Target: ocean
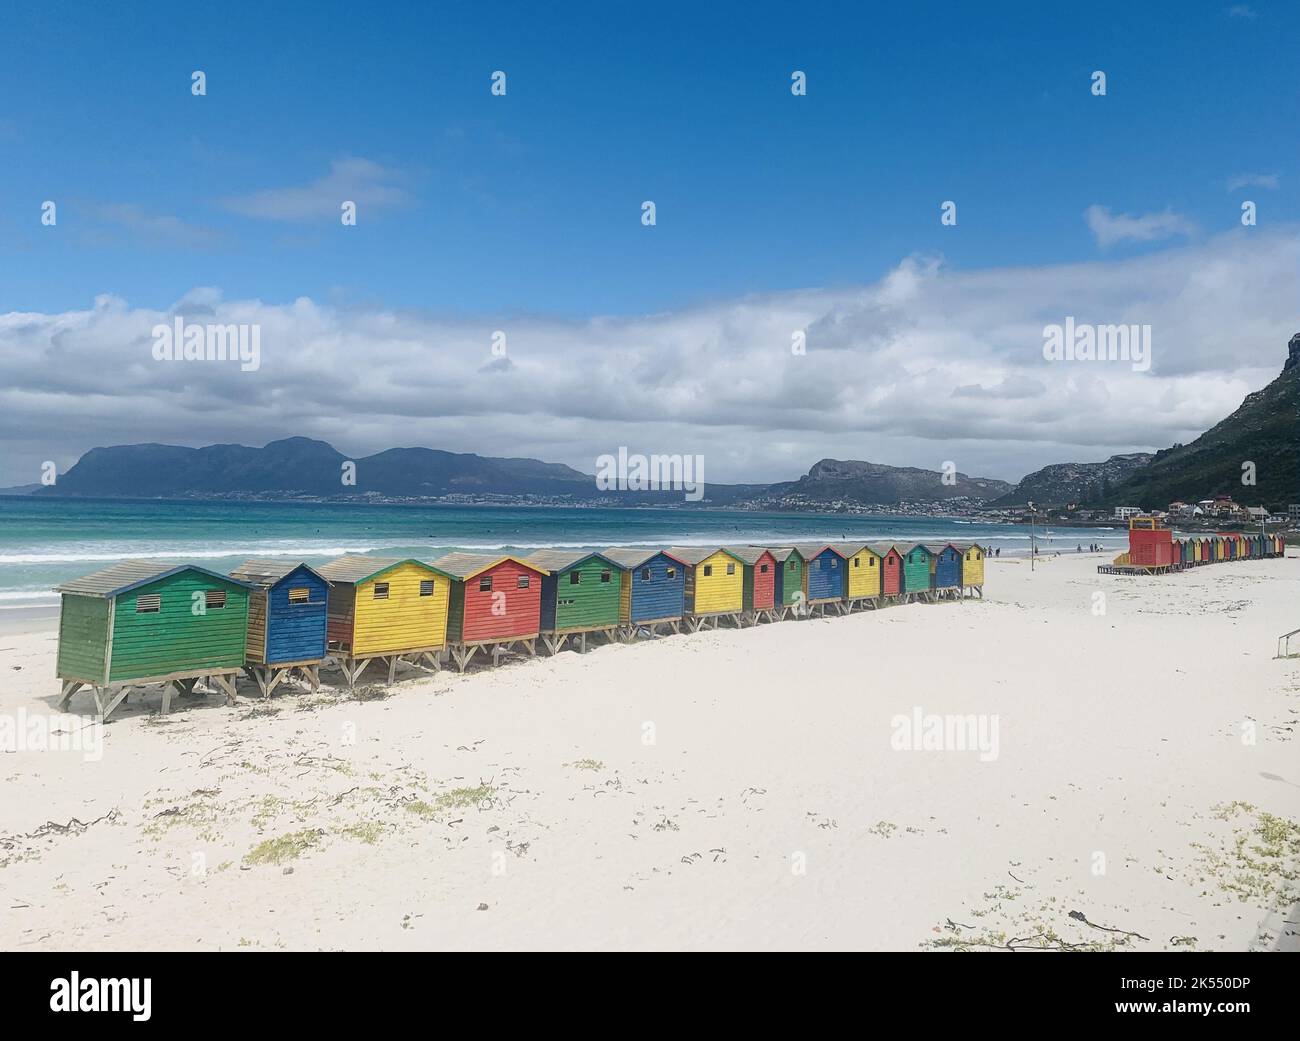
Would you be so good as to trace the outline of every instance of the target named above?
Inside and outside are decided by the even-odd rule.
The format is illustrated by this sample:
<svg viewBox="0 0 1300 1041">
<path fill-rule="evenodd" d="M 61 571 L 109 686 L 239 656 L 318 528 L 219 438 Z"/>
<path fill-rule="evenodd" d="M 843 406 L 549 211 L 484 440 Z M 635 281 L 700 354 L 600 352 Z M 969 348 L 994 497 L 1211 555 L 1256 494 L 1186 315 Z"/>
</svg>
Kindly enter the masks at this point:
<svg viewBox="0 0 1300 1041">
<path fill-rule="evenodd" d="M 651 546 L 749 543 L 783 544 L 823 540 L 975 541 L 1013 554 L 1026 552 L 1030 535 L 1026 526 L 980 523 L 955 519 L 706 510 L 287 503 L 229 501 L 89 500 L 0 496 L 0 610 L 56 605 L 54 585 L 131 557 L 191 562 L 225 573 L 252 556 L 288 556 L 315 564 L 348 552 L 432 560 L 451 549 L 524 554 L 540 548 L 596 548 L 610 545 Z M 1124 529 L 1056 530 L 1039 527 L 1040 551 L 1073 551 L 1078 543 L 1101 542 L 1108 549 L 1127 546 Z"/>
</svg>

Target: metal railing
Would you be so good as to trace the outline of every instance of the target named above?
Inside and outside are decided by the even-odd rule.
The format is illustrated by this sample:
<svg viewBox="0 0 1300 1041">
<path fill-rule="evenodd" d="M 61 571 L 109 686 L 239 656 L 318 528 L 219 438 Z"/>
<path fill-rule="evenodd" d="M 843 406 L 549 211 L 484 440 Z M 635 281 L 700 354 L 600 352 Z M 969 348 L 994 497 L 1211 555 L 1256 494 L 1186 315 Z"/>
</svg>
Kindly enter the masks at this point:
<svg viewBox="0 0 1300 1041">
<path fill-rule="evenodd" d="M 1300 635 L 1300 629 L 1298 629 L 1283 635 L 1278 638 L 1278 651 L 1277 658 L 1283 658 L 1300 657 L 1300 648 L 1293 652 L 1291 649 L 1291 643 L 1292 639 Z"/>
</svg>

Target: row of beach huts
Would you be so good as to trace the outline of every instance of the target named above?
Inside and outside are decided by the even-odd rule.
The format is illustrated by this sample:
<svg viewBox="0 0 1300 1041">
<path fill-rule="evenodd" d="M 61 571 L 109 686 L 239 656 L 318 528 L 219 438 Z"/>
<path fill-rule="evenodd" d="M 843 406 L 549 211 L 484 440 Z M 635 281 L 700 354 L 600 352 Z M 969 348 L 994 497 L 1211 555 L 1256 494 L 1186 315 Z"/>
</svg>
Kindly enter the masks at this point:
<svg viewBox="0 0 1300 1041">
<path fill-rule="evenodd" d="M 189 696 L 201 680 L 235 700 L 235 680 L 242 671 L 254 679 L 264 697 L 294 673 L 317 690 L 322 665 L 334 664 L 350 689 L 372 661 L 386 663 L 391 684 L 399 661 L 436 670 L 449 660 L 462 672 L 478 655 L 496 665 L 505 653 L 558 652 L 567 645 L 585 652 L 589 640 L 626 641 L 725 625 L 738 627 L 913 602 L 983 597 L 985 552 L 975 544 L 832 543 L 785 546 L 613 548 L 596 551 L 545 550 L 526 556 L 450 553 L 430 561 L 347 555 L 318 567 L 291 560 L 248 560 L 227 575 L 195 565 L 131 559 L 55 588 L 62 598 L 57 662 L 62 708 L 83 688 L 93 694 L 99 719 L 107 717 L 133 689 L 161 683 L 165 714 L 174 690 Z"/>
<path fill-rule="evenodd" d="M 1282 536 L 1265 532 L 1217 533 L 1178 538 L 1156 518 L 1151 516 L 1135 516 L 1129 520 L 1129 550 L 1115 558 L 1113 564 L 1099 566 L 1099 572 L 1109 574 L 1163 574 L 1203 565 L 1243 559 L 1261 559 L 1285 556 L 1285 544 Z"/>
</svg>

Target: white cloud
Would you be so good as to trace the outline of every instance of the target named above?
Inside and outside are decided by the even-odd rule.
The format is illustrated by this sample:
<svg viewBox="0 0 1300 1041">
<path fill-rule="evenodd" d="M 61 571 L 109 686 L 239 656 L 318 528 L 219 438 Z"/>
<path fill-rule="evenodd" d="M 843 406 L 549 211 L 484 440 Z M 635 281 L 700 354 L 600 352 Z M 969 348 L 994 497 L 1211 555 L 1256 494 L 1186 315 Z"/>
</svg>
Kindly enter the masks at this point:
<svg viewBox="0 0 1300 1041">
<path fill-rule="evenodd" d="M 1227 191 L 1231 193 L 1247 187 L 1259 187 L 1274 190 L 1279 187 L 1279 177 L 1275 174 L 1241 174 L 1229 178 L 1226 183 Z"/>
<path fill-rule="evenodd" d="M 1099 205 L 1091 205 L 1085 214 L 1090 229 L 1099 246 L 1105 248 L 1123 241 L 1150 242 L 1179 236 L 1190 237 L 1195 233 L 1195 226 L 1187 219 L 1170 211 L 1160 213 L 1137 216 L 1113 213 L 1109 208 Z"/>
<path fill-rule="evenodd" d="M 1085 460 L 1192 440 L 1278 373 L 1295 321 L 1293 302 L 1300 293 L 1300 229 L 1232 233 L 1134 258 L 1042 267 L 953 271 L 932 260 L 907 259 L 879 282 L 852 288 L 753 295 L 666 314 L 565 320 L 492 314 L 471 319 L 383 309 L 338 309 L 307 298 L 285 303 L 225 299 L 213 288 L 197 288 L 170 309 L 142 308 L 105 295 L 84 311 L 0 314 L 0 406 L 10 438 L 0 456 L 0 486 L 30 482 L 48 458 L 65 467 L 93 446 L 135 442 L 259 444 L 293 434 L 321 437 L 351 455 L 411 445 L 560 461 L 591 472 L 596 456 L 626 444 L 632 451 L 705 453 L 710 481 L 791 480 L 824 456 L 936 468 L 951 459 L 967 474 L 1014 479 L 1046 463 Z M 175 314 L 200 322 L 261 323 L 262 366 L 243 373 L 236 364 L 153 361 L 150 329 Z M 1079 323 L 1152 325 L 1154 362 L 1147 374 L 1118 363 L 1049 363 L 1042 358 L 1043 328 L 1070 315 Z M 490 353 L 495 330 L 507 332 L 507 366 Z M 807 355 L 790 351 L 795 330 L 807 330 Z"/>
<path fill-rule="evenodd" d="M 346 158 L 331 161 L 329 174 L 305 185 L 262 190 L 248 195 L 224 199 L 221 203 L 226 209 L 245 216 L 278 221 L 302 221 L 320 218 L 338 219 L 343 201 L 354 201 L 360 210 L 390 208 L 407 205 L 413 200 L 401 183 L 403 178 L 397 171 L 364 158 Z"/>
</svg>

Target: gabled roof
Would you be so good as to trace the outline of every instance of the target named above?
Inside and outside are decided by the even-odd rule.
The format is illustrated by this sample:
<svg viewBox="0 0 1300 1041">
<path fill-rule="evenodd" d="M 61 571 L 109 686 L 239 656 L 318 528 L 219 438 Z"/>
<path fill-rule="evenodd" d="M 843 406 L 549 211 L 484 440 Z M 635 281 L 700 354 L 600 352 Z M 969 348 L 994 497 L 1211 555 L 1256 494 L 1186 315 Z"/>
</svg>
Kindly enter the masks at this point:
<svg viewBox="0 0 1300 1041">
<path fill-rule="evenodd" d="M 753 566 L 765 555 L 771 555 L 775 559 L 775 554 L 767 548 L 759 546 L 729 546 L 723 548 L 726 552 L 742 560 L 746 565 Z"/>
<path fill-rule="evenodd" d="M 540 575 L 546 573 L 540 567 L 523 558 L 507 555 L 499 555 L 453 552 L 437 558 L 436 569 L 445 573 L 450 577 L 462 581 L 470 579 L 507 561 L 515 563 Z"/>
<path fill-rule="evenodd" d="M 685 564 L 694 566 L 699 564 L 710 557 L 720 552 L 730 556 L 742 565 L 745 561 L 734 553 L 720 546 L 704 547 L 673 547 L 666 551 Z"/>
<path fill-rule="evenodd" d="M 928 554 L 933 555 L 937 555 L 937 551 L 931 548 L 931 546 L 920 542 L 907 544 L 905 548 L 899 548 L 900 554 L 907 554 L 917 549 L 921 549 Z"/>
<path fill-rule="evenodd" d="M 443 569 L 413 558 L 383 558 L 357 554 L 349 554 L 331 561 L 317 569 L 316 573 L 328 582 L 344 584 L 359 584 L 403 564 L 412 564 L 448 578 L 452 577 Z"/>
<path fill-rule="evenodd" d="M 601 551 L 602 555 L 629 570 L 638 568 L 654 557 L 662 554 L 680 565 L 687 563 L 667 550 L 655 548 L 637 547 L 612 547 Z"/>
<path fill-rule="evenodd" d="M 864 542 L 850 541 L 845 542 L 843 541 L 830 544 L 835 550 L 847 559 L 852 557 L 863 550 L 866 550 L 879 557 L 872 548 L 870 544 Z"/>
<path fill-rule="evenodd" d="M 802 561 L 804 559 L 803 554 L 799 552 L 797 548 L 792 546 L 784 547 L 767 547 L 769 552 L 771 552 L 778 563 L 784 563 L 792 553 L 799 556 Z"/>
<path fill-rule="evenodd" d="M 844 555 L 840 550 L 836 549 L 834 544 L 822 542 L 823 543 L 812 543 L 796 544 L 795 548 L 798 549 L 805 560 L 811 559 L 828 549 L 830 549 L 839 556 L 844 557 Z"/>
<path fill-rule="evenodd" d="M 147 584 L 181 572 L 193 571 L 223 582 L 249 588 L 253 588 L 250 583 L 196 565 L 137 559 L 122 561 L 100 571 L 67 582 L 55 587 L 54 592 L 110 598 Z"/>
<path fill-rule="evenodd" d="M 299 569 L 304 569 L 323 581 L 324 577 L 315 569 L 305 563 L 291 559 L 266 559 L 254 558 L 245 561 L 229 573 L 232 578 L 265 589 L 271 588 Z"/>
<path fill-rule="evenodd" d="M 918 543 L 921 547 L 926 549 L 933 555 L 938 556 L 946 549 L 951 548 L 959 554 L 963 552 L 955 543 L 947 542 L 933 542 L 929 543 Z"/>
<path fill-rule="evenodd" d="M 626 566 L 598 551 L 546 550 L 541 550 L 529 555 L 523 562 L 552 575 L 566 571 L 594 557 L 623 571 Z"/>
<path fill-rule="evenodd" d="M 901 544 L 890 542 L 878 542 L 868 544 L 868 548 L 878 556 L 882 558 L 886 556 L 892 551 L 897 552 L 901 557 L 902 553 Z"/>
</svg>

